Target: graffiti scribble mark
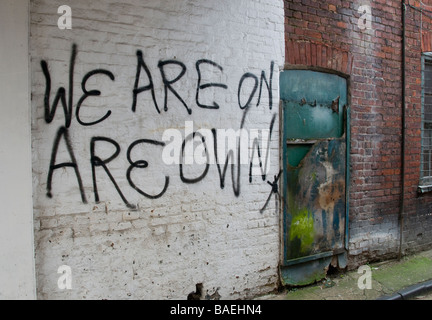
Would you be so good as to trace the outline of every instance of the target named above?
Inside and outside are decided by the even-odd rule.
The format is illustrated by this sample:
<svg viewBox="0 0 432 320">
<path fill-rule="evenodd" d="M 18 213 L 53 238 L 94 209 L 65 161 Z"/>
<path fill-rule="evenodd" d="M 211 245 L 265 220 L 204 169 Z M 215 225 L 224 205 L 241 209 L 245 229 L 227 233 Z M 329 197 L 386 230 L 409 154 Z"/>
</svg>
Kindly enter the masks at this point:
<svg viewBox="0 0 432 320">
<path fill-rule="evenodd" d="M 272 196 L 275 195 L 276 211 L 278 211 L 278 196 L 280 200 L 282 198 L 279 192 L 278 186 L 278 182 L 280 178 L 282 171 L 281 169 L 276 177 L 276 175 L 275 174 L 273 182 L 267 181 L 267 182 L 271 187 L 272 188 L 270 193 L 264 205 L 260 210 L 260 213 L 263 213 L 265 210 Z"/>
</svg>

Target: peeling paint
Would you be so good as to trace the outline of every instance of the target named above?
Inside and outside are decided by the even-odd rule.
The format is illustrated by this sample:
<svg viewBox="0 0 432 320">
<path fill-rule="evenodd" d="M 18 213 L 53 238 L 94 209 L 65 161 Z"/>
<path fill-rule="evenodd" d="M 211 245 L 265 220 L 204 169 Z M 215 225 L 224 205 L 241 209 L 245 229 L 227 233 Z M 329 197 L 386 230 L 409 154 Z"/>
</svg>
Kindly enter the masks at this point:
<svg viewBox="0 0 432 320">
<path fill-rule="evenodd" d="M 281 77 L 281 96 L 284 115 L 284 161 L 285 165 L 284 188 L 284 257 L 282 271 L 283 282 L 296 285 L 308 283 L 325 275 L 325 269 L 330 264 L 333 252 L 343 250 L 345 246 L 346 192 L 346 170 L 347 166 L 346 149 L 346 124 L 344 116 L 347 102 L 345 79 L 332 75 L 302 70 L 290 70 Z"/>
</svg>

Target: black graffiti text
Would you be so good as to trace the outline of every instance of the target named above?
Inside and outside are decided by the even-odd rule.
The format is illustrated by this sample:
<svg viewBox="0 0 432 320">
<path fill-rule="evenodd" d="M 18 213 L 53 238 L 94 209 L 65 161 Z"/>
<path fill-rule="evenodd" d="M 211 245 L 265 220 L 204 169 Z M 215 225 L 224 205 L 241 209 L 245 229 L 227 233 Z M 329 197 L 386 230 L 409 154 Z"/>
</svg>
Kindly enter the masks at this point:
<svg viewBox="0 0 432 320">
<path fill-rule="evenodd" d="M 58 107 L 62 108 L 64 116 L 64 125 L 60 126 L 54 138 L 47 180 L 47 196 L 51 198 L 53 194 L 52 185 L 53 175 L 56 170 L 62 168 L 73 168 L 83 204 L 88 203 L 69 132 L 75 110 L 75 118 L 79 125 L 86 127 L 98 125 L 113 117 L 113 106 L 90 121 L 82 119 L 82 108 L 90 107 L 93 99 L 102 95 L 101 91 L 96 89 L 89 90 L 87 83 L 92 77 L 106 77 L 115 83 L 116 77 L 110 70 L 97 68 L 86 73 L 81 80 L 81 95 L 74 106 L 74 76 L 78 50 L 77 45 L 72 44 L 68 75 L 68 88 L 59 87 L 52 100 L 51 94 L 52 90 L 51 76 L 48 64 L 44 59 L 40 63 L 45 80 L 44 109 L 44 119 L 49 125 L 54 120 Z M 189 71 L 183 62 L 171 59 L 159 61 L 156 66 L 162 82 L 164 96 L 162 105 L 157 102 L 155 83 L 151 68 L 145 63 L 144 54 L 141 50 L 136 50 L 136 60 L 135 79 L 130 85 L 132 97 L 131 116 L 135 114 L 140 106 L 138 99 L 140 95 L 150 94 L 157 115 L 168 111 L 170 99 L 175 99 L 181 104 L 188 115 L 192 114 L 192 107 L 183 99 L 184 94 L 173 85 L 182 79 Z M 131 208 L 136 208 L 127 198 L 110 169 L 110 164 L 120 155 L 121 147 L 114 137 L 95 136 L 90 139 L 90 152 L 89 157 L 91 168 L 94 199 L 99 202 L 98 180 L 102 174 L 109 179 L 125 205 Z M 240 131 L 246 127 L 246 120 L 255 100 L 257 108 L 260 104 L 263 93 L 266 89 L 268 93 L 268 108 L 272 110 L 273 100 L 272 92 L 273 88 L 274 62 L 271 60 L 269 73 L 263 70 L 259 76 L 249 72 L 244 73 L 240 78 L 236 89 L 238 109 L 242 114 L 240 125 Z M 163 148 L 166 143 L 156 140 L 143 138 L 134 141 L 127 147 L 127 160 L 130 166 L 124 170 L 129 186 L 139 194 L 150 199 L 161 198 L 169 188 L 170 177 L 162 173 L 161 188 L 158 192 L 152 193 L 146 191 L 142 180 L 134 181 L 132 171 L 145 175 L 149 165 L 146 159 L 132 159 L 132 152 L 135 147 L 150 145 Z M 203 75 L 207 72 L 223 74 L 224 68 L 214 61 L 207 59 L 199 59 L 194 63 L 197 80 L 195 90 L 195 101 L 197 107 L 214 112 L 220 108 L 220 101 L 203 101 L 202 94 L 209 88 L 214 88 L 228 93 L 228 85 L 219 81 L 204 81 Z M 241 143 L 237 143 L 237 153 L 230 149 L 224 160 L 220 158 L 217 148 L 217 138 L 216 129 L 212 129 L 215 162 L 221 189 L 225 187 L 228 169 L 231 169 L 231 179 L 234 196 L 240 196 L 241 165 L 240 161 Z M 205 137 L 198 132 L 195 132 L 184 138 L 181 150 L 181 157 L 185 157 L 185 146 L 195 139 L 199 139 L 207 159 L 203 170 L 198 176 L 188 176 L 184 170 L 182 160 L 179 165 L 179 176 L 181 181 L 186 184 L 198 183 L 206 177 L 210 169 L 209 149 Z M 266 180 L 266 171 L 270 146 L 276 115 L 273 114 L 270 124 L 270 134 L 268 138 L 266 157 L 262 159 L 264 153 L 256 138 L 252 143 L 252 158 L 249 165 L 249 182 L 252 183 L 252 164 L 255 154 L 258 158 L 262 180 Z M 70 161 L 57 163 L 57 155 L 61 141 L 65 143 Z M 114 148 L 114 152 L 103 160 L 96 152 L 96 145 L 108 148 Z M 176 69 L 177 73 L 170 77 L 167 68 Z"/>
</svg>

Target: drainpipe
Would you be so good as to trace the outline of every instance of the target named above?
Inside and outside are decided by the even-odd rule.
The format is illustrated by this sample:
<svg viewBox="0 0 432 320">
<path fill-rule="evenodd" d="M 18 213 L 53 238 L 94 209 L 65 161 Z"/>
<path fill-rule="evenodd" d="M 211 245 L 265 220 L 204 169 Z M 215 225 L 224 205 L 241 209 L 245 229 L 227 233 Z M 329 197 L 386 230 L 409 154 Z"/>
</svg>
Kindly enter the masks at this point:
<svg viewBox="0 0 432 320">
<path fill-rule="evenodd" d="M 405 77 L 406 62 L 405 60 L 406 52 L 405 45 L 406 47 L 405 31 L 406 5 L 405 0 L 402 0 L 402 80 L 402 130 L 401 153 L 401 194 L 399 210 L 399 214 L 400 238 L 398 258 L 400 260 L 402 256 L 403 233 L 404 221 L 405 192 L 405 160 L 406 120 L 406 101 L 405 84 L 406 86 Z"/>
</svg>

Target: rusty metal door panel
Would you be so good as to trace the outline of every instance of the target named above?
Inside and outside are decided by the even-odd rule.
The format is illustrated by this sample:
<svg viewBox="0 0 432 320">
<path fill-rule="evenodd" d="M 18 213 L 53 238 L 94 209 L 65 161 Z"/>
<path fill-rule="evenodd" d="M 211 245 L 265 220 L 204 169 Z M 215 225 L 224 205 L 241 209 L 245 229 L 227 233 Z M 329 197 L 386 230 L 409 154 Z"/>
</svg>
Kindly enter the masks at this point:
<svg viewBox="0 0 432 320">
<path fill-rule="evenodd" d="M 328 140 L 321 140 L 312 145 L 310 150 L 297 167 L 287 166 L 287 183 L 288 187 L 285 194 L 286 198 L 287 227 L 286 252 L 286 259 L 288 260 L 344 247 L 345 209 L 345 138 Z"/>
<path fill-rule="evenodd" d="M 283 116 L 283 188 L 284 196 L 282 201 L 284 210 L 283 234 L 284 248 L 282 266 L 283 281 L 288 284 L 297 284 L 315 280 L 325 275 L 325 270 L 313 270 L 327 264 L 333 255 L 338 255 L 345 252 L 347 208 L 346 196 L 347 170 L 347 84 L 345 79 L 336 75 L 304 70 L 290 70 L 282 72 L 280 79 Z M 298 264 L 303 264 L 300 269 Z"/>
</svg>

